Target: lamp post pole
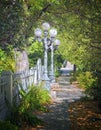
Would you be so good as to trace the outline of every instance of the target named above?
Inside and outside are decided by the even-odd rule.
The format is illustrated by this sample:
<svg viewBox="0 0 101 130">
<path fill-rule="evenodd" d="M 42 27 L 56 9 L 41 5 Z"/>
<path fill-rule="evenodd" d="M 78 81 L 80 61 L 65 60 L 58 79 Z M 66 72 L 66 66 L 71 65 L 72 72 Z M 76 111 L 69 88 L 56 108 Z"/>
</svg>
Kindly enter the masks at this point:
<svg viewBox="0 0 101 130">
<path fill-rule="evenodd" d="M 48 42 L 47 38 L 48 32 L 46 30 L 44 33 L 43 45 L 44 43 L 44 80 L 48 81 L 49 80 L 47 67 L 48 67 L 47 63 L 48 59 L 47 53 L 48 51 L 48 47 L 47 42 Z"/>
<path fill-rule="evenodd" d="M 53 55 L 54 47 L 53 48 L 54 40 L 55 36 L 56 38 L 57 33 L 56 29 L 52 29 L 51 30 L 50 27 L 49 23 L 46 22 L 42 24 L 42 27 L 44 31 L 44 35 L 42 39 L 42 30 L 39 28 L 35 29 L 35 35 L 38 41 L 41 42 L 42 40 L 44 47 L 44 79 L 42 79 L 46 81 L 46 87 L 49 91 L 50 88 L 49 83 L 51 79 L 51 82 L 55 81 L 54 72 L 54 66 L 53 59 L 54 53 Z M 47 71 L 48 63 L 47 65 L 48 57 L 47 55 L 49 47 L 51 50 L 51 67 L 50 78 L 49 80 L 48 73 L 48 69 Z M 49 30 L 50 28 L 50 30 L 51 31 L 47 31 Z M 49 43 L 51 44 L 48 44 Z"/>
<path fill-rule="evenodd" d="M 53 61 L 54 57 L 54 53 L 53 55 L 54 48 L 53 47 L 53 43 L 52 41 L 51 50 L 51 70 L 53 78 L 52 76 L 52 82 L 55 82 L 54 71 L 54 59 Z"/>
<path fill-rule="evenodd" d="M 56 48 L 60 45 L 60 41 L 57 39 L 53 40 L 55 39 L 53 37 L 52 39 L 51 42 L 52 40 L 51 47 L 51 65 L 50 78 L 52 83 L 56 82 L 55 81 L 54 67 L 54 46 Z"/>
</svg>

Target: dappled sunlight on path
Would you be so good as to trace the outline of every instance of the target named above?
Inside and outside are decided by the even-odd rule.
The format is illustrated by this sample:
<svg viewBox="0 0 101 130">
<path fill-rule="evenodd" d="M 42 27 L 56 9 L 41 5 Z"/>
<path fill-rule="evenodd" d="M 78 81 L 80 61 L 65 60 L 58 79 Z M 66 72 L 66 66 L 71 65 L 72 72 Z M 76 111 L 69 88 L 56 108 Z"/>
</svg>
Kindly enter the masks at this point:
<svg viewBox="0 0 101 130">
<path fill-rule="evenodd" d="M 68 130 L 69 129 L 68 116 L 68 111 L 67 113 L 68 109 L 68 105 L 67 101 L 63 101 L 61 102 L 57 102 L 59 103 L 55 102 L 51 105 L 49 107 L 49 112 L 47 113 L 43 113 L 37 116 L 40 118 L 45 122 L 45 128 L 42 129 L 41 127 L 41 130 Z"/>
<path fill-rule="evenodd" d="M 82 90 L 78 88 L 73 85 L 70 84 L 70 77 L 60 77 L 58 83 L 55 83 L 51 85 L 51 93 L 53 101 L 53 103 L 52 104 L 47 107 L 49 107 L 49 111 L 45 113 L 42 113 L 38 114 L 38 117 L 42 119 L 45 123 L 45 124 L 44 128 L 40 128 L 37 130 L 69 130 L 69 123 L 68 110 L 68 106 L 69 102 L 74 102 L 76 100 L 80 99 L 81 95 L 82 97 L 82 93 L 83 91 Z"/>
</svg>

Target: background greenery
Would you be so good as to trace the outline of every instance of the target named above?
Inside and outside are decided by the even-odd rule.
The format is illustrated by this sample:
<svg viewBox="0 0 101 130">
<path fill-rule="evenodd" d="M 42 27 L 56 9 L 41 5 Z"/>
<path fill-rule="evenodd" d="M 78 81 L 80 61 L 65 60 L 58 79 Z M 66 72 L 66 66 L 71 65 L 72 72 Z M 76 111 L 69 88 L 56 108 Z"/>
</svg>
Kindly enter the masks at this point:
<svg viewBox="0 0 101 130">
<path fill-rule="evenodd" d="M 29 56 L 30 66 L 33 66 L 38 58 L 42 58 L 43 60 L 43 48 L 41 44 L 40 45 L 36 42 L 34 40 L 34 30 L 36 27 L 40 27 L 43 22 L 46 21 L 50 23 L 53 27 L 57 28 L 58 34 L 57 38 L 61 40 L 61 44 L 58 49 L 55 53 L 55 65 L 56 67 L 60 67 L 64 59 L 69 61 L 77 66 L 79 73 L 85 72 L 87 71 L 91 72 L 94 77 L 97 78 L 96 84 L 98 92 L 101 88 L 101 32 L 101 1 L 99 0 L 80 0 L 82 1 L 74 0 L 39 0 L 40 1 L 32 0 L 3 0 L 0 4 L 0 72 L 3 70 L 14 70 L 14 63 L 10 61 L 12 60 L 13 62 L 14 58 L 13 56 L 11 57 L 14 48 L 16 48 L 20 50 L 20 51 L 24 49 L 24 50 L 28 51 Z M 6 63 L 5 59 L 8 59 Z"/>
</svg>

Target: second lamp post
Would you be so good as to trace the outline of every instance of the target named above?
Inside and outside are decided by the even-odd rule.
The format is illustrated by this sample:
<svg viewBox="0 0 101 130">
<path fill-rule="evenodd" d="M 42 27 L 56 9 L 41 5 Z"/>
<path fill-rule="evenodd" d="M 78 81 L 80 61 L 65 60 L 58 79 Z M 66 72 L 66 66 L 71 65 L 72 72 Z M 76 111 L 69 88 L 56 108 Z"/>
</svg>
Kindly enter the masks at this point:
<svg viewBox="0 0 101 130">
<path fill-rule="evenodd" d="M 49 75 L 51 82 L 54 83 L 55 81 L 54 67 L 54 49 L 56 48 L 60 45 L 60 41 L 57 39 L 54 40 L 54 37 L 52 37 L 52 40 L 50 48 L 51 50 L 51 67 Z"/>
</svg>

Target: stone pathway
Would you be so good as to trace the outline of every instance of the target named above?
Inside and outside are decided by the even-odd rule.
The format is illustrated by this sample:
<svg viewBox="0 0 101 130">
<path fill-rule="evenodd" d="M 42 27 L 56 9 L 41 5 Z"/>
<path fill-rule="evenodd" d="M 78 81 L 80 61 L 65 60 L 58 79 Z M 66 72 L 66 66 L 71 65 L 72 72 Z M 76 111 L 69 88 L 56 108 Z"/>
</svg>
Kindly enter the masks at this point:
<svg viewBox="0 0 101 130">
<path fill-rule="evenodd" d="M 53 99 L 53 105 L 52 103 L 49 107 L 49 112 L 40 114 L 39 116 L 38 114 L 39 118 L 41 118 L 45 123 L 45 127 L 43 128 L 37 129 L 40 130 L 69 130 L 69 121 L 68 110 L 68 106 L 69 102 L 72 102 L 76 100 L 80 99 L 80 98 L 83 94 L 82 95 L 82 90 L 70 84 L 70 77 L 60 77 L 58 83 L 52 84 L 51 94 Z"/>
</svg>

